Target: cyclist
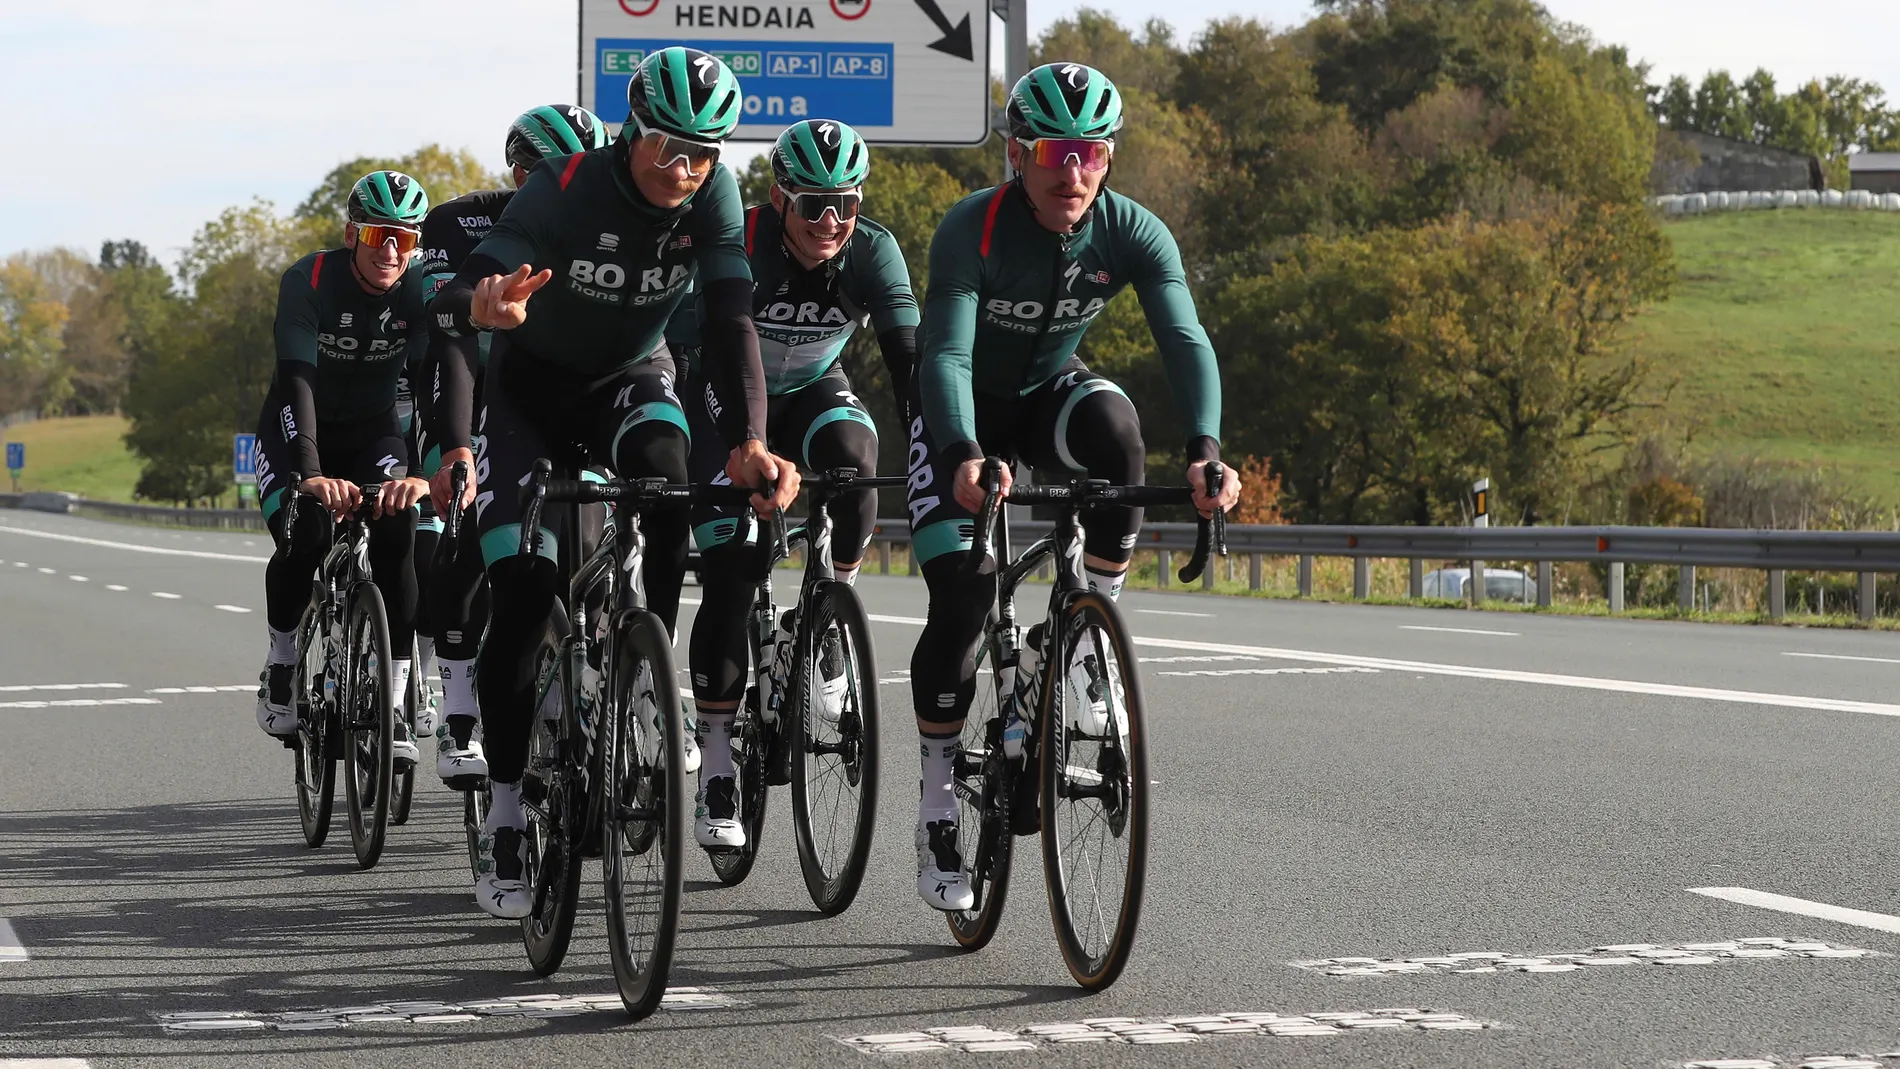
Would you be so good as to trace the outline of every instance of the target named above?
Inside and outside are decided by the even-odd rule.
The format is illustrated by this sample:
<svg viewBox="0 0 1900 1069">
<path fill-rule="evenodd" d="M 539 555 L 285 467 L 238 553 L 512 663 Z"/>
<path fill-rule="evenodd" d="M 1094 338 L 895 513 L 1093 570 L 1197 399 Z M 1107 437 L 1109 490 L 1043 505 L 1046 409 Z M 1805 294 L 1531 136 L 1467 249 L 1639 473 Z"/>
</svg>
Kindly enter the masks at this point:
<svg viewBox="0 0 1900 1069">
<path fill-rule="evenodd" d="M 744 234 L 754 282 L 752 313 L 758 330 L 768 398 L 767 423 L 771 444 L 816 471 L 851 466 L 867 477 L 875 474 L 878 449 L 875 422 L 853 392 L 839 357 L 862 320 L 869 319 L 902 410 L 913 365 L 918 312 L 902 253 L 890 231 L 858 213 L 869 165 L 869 146 L 843 122 L 810 118 L 791 125 L 776 141 L 769 155 L 773 179 L 769 203 L 747 209 Z M 748 650 L 743 623 L 758 579 L 734 550 L 757 536 L 748 517 L 709 507 L 693 515 L 693 536 L 702 556 L 702 602 L 695 616 L 689 653 L 701 755 L 694 837 L 704 847 L 731 848 L 745 845 L 744 829 L 736 816 L 734 772 L 729 744 L 734 717 L 747 683 Z M 837 580 L 854 583 L 876 519 L 876 492 L 866 489 L 832 498 L 832 571 Z M 718 399 L 707 389 L 687 398 L 695 482 L 718 481 L 726 452 L 716 421 Z M 821 655 L 823 710 L 836 720 L 845 682 L 835 631 L 828 633 L 832 646 Z M 686 302 L 667 332 L 675 351 L 694 352 L 699 342 L 696 302 Z"/>
<path fill-rule="evenodd" d="M 463 525 L 461 544 L 450 568 L 431 574 L 420 536 L 417 553 L 418 574 L 422 579 L 423 609 L 436 637 L 442 697 L 442 722 L 434 728 L 437 772 L 445 783 L 487 776 L 487 763 L 477 731 L 479 714 L 475 688 L 475 656 L 487 616 L 486 587 L 474 523 Z M 425 293 L 430 297 L 448 283 L 490 230 L 541 160 L 566 157 L 608 145 L 611 136 L 597 115 L 574 105 L 546 105 L 524 112 L 511 123 L 504 146 L 515 189 L 477 191 L 436 206 L 423 223 Z M 423 473 L 433 478 L 441 468 L 441 437 L 434 423 L 439 417 L 464 427 L 472 425 L 471 412 L 479 408 L 482 378 L 490 348 L 489 334 L 456 338 L 439 329 L 432 334 L 425 380 Z M 449 359 L 460 363 L 455 373 L 470 384 L 470 390 L 444 397 L 435 363 Z M 470 407 L 445 414 L 441 400 Z M 447 500 L 447 480 L 443 478 L 443 500 Z"/>
<path fill-rule="evenodd" d="M 420 183 L 399 171 L 372 171 L 354 185 L 348 198 L 344 246 L 298 259 L 282 276 L 273 331 L 278 362 L 259 420 L 258 484 L 261 506 L 276 545 L 265 575 L 270 648 L 259 692 L 257 719 L 265 732 L 287 740 L 295 734 L 299 721 L 291 694 L 298 622 L 310 601 L 313 577 L 332 541 L 332 517 L 344 518 L 360 503 L 363 483 L 383 484 L 370 525 L 370 564 L 389 616 L 395 704 L 407 687 L 413 645 L 416 590 L 411 554 L 416 518 L 412 508 L 427 492 L 427 483 L 407 476 L 412 460 L 396 411 L 398 380 L 408 362 L 427 344 L 428 330 L 421 274 L 408 270 L 429 203 Z M 298 509 L 296 529 L 285 530 L 286 477 L 294 471 L 302 477 L 302 490 L 323 506 Z M 419 751 L 400 717 L 393 751 L 397 761 L 415 762 Z"/>
<path fill-rule="evenodd" d="M 648 54 L 629 81 L 629 119 L 613 145 L 541 163 L 431 306 L 438 327 L 456 336 L 495 330 L 484 391 L 479 458 L 471 452 L 469 426 L 441 419 L 444 452 L 438 484 L 457 460 L 472 461 L 477 476 L 476 523 L 490 586 L 491 617 L 476 671 L 492 802 L 479 843 L 477 900 L 495 916 L 518 918 L 530 912 L 520 787 L 533 715 L 534 656 L 558 590 L 557 532 L 544 526 L 535 553 L 520 555 L 521 488 L 538 458 L 587 456 L 626 477 L 656 476 L 683 483 L 688 476 L 686 419 L 674 390 L 674 364 L 662 332 L 696 268 L 704 293 L 702 367 L 721 400 L 720 430 L 732 444 L 726 472 L 739 485 L 758 486 L 777 480 L 776 503 L 789 503 L 797 487 L 796 471 L 764 448 L 764 395 L 736 179 L 716 159 L 743 112 L 741 94 L 731 69 L 711 54 L 674 45 Z M 648 606 L 671 628 L 676 620 L 688 535 L 684 511 L 658 511 L 644 518 Z M 445 360 L 444 407 L 467 414 L 472 384 Z"/>
<path fill-rule="evenodd" d="M 1137 411 L 1117 385 L 1091 371 L 1073 354 L 1090 322 L 1118 291 L 1134 286 L 1188 428 L 1187 475 L 1202 513 L 1235 504 L 1239 485 L 1228 468 L 1218 500 L 1207 497 L 1205 467 L 1218 461 L 1220 398 L 1216 359 L 1195 312 L 1174 238 L 1155 215 L 1105 186 L 1122 114 L 1121 96 L 1105 75 L 1078 63 L 1052 63 L 1035 68 L 1017 82 L 1007 99 L 1008 157 L 1016 179 L 967 197 L 949 211 L 934 234 L 915 396 L 921 414 L 912 418 L 908 499 L 916 552 L 931 593 L 927 621 L 912 657 L 912 687 L 921 741 L 923 778 L 917 834 L 920 897 L 939 911 L 968 909 L 974 900 L 959 853 L 953 774 L 964 719 L 974 694 L 976 640 L 995 599 L 995 560 L 986 558 L 969 571 L 974 517 L 983 503 L 982 467 L 985 454 L 1024 459 L 1036 469 L 1081 473 L 1122 485 L 1142 482 L 1146 458 Z M 1140 522 L 1139 509 L 1102 507 L 1085 513 L 1084 563 L 1090 586 L 1112 598 L 1120 591 Z M 1099 697 L 1084 731 L 1105 731 L 1106 707 Z M 1089 665 L 1080 656 L 1070 669 L 1086 687 Z"/>
</svg>

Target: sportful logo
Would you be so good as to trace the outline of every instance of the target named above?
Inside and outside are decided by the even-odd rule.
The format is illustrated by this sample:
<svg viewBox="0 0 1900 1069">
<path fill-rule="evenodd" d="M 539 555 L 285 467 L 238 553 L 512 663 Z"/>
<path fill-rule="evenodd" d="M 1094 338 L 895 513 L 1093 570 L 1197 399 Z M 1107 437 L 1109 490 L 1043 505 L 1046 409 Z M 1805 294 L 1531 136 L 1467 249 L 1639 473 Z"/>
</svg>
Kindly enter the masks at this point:
<svg viewBox="0 0 1900 1069">
<path fill-rule="evenodd" d="M 604 251 L 614 251 L 618 249 L 620 242 L 619 235 L 608 233 L 601 233 L 598 238 L 597 249 Z"/>
<path fill-rule="evenodd" d="M 353 325 L 353 314 L 348 312 L 340 314 L 339 323 L 340 327 L 349 327 Z"/>
</svg>

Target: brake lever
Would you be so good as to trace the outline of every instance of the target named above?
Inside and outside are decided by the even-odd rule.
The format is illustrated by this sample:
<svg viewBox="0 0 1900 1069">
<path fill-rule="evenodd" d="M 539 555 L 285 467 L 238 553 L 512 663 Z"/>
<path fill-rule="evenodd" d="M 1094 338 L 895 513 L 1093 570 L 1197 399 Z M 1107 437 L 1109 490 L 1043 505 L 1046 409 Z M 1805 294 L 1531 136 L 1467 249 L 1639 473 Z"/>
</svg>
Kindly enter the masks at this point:
<svg viewBox="0 0 1900 1069">
<path fill-rule="evenodd" d="M 529 489 L 531 496 L 524 513 L 518 548 L 518 556 L 538 556 L 540 548 L 540 518 L 552 472 L 552 463 L 545 457 L 537 460 L 531 479 Z"/>
</svg>

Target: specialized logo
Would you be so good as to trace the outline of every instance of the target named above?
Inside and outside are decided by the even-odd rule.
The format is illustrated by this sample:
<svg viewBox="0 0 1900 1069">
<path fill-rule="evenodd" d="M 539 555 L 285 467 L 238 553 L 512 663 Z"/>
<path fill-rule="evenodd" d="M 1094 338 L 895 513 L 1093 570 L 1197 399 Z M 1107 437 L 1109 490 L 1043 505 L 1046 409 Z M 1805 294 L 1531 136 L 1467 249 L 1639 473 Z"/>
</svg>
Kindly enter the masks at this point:
<svg viewBox="0 0 1900 1069">
<path fill-rule="evenodd" d="M 1070 88 L 1079 91 L 1086 89 L 1088 79 L 1085 67 L 1077 64 L 1067 64 L 1062 67 L 1060 72 L 1067 82 Z"/>
<path fill-rule="evenodd" d="M 379 313 L 378 319 L 379 331 L 387 334 L 390 324 L 391 310 L 386 308 Z"/>
<path fill-rule="evenodd" d="M 835 124 L 826 122 L 819 125 L 816 129 L 816 134 L 825 147 L 832 148 L 838 147 L 839 139 L 838 131 Z"/>
<path fill-rule="evenodd" d="M 616 251 L 620 243 L 620 236 L 610 233 L 601 233 L 598 238 L 597 249 L 604 251 Z"/>
<path fill-rule="evenodd" d="M 693 62 L 695 76 L 702 87 L 710 87 L 716 84 L 717 76 L 718 61 L 711 55 L 703 54 Z"/>
<path fill-rule="evenodd" d="M 1076 279 L 1079 275 L 1082 269 L 1079 262 L 1072 262 L 1064 272 L 1065 286 L 1065 292 L 1073 292 L 1073 285 Z"/>
</svg>

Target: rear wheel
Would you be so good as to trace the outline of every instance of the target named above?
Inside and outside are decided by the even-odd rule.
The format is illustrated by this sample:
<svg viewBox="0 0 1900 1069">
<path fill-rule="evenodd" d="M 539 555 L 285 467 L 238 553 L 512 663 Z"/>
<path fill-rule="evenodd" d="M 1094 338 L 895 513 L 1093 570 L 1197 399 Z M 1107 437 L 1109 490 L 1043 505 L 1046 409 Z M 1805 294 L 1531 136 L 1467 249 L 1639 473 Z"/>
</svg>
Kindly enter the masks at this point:
<svg viewBox="0 0 1900 1069">
<path fill-rule="evenodd" d="M 578 732 L 570 704 L 573 694 L 571 675 L 572 653 L 565 638 L 557 638 L 542 648 L 527 766 L 522 782 L 524 806 L 528 813 L 526 877 L 533 903 L 532 913 L 521 921 L 524 947 L 535 974 L 547 977 L 559 968 L 569 947 L 577 913 L 582 864 L 576 836 L 586 827 L 586 790 L 577 771 Z"/>
<path fill-rule="evenodd" d="M 407 824 L 413 803 L 416 774 L 416 766 L 412 763 L 405 763 L 405 767 L 398 768 L 393 781 L 390 823 L 399 826 Z M 414 728 L 416 711 L 421 707 L 420 703 L 426 700 L 426 686 L 419 684 L 419 680 L 412 675 L 403 709 L 399 712 L 420 752 L 424 744 L 422 740 L 415 738 Z"/>
<path fill-rule="evenodd" d="M 773 729 L 764 724 L 759 715 L 757 688 L 748 688 L 745 710 L 734 720 L 732 744 L 738 817 L 746 835 L 746 844 L 736 849 L 708 850 L 707 854 L 717 877 L 727 886 L 739 884 L 749 875 L 762 840 L 769 795 L 766 777 Z"/>
<path fill-rule="evenodd" d="M 346 611 L 346 650 L 340 700 L 346 768 L 346 795 L 352 845 L 361 868 L 370 868 L 378 861 L 385 842 L 392 790 L 394 714 L 389 631 L 381 593 L 372 583 L 362 582 L 352 587 Z"/>
<path fill-rule="evenodd" d="M 294 676 L 294 696 L 300 720 L 294 750 L 294 773 L 300 821 L 308 847 L 320 847 L 327 838 L 334 806 L 336 762 L 328 756 L 329 730 L 333 709 L 325 694 L 326 636 L 323 632 L 321 590 L 306 611 L 299 626 L 298 648 L 300 655 Z"/>
<path fill-rule="evenodd" d="M 1089 990 L 1102 990 L 1116 981 L 1132 952 L 1143 897 L 1147 859 L 1150 791 L 1144 720 L 1135 653 L 1113 603 L 1093 591 L 1071 594 L 1061 612 L 1041 717 L 1040 759 L 1044 866 L 1051 914 L 1066 964 L 1076 982 Z M 1071 669 L 1079 650 L 1086 667 L 1086 688 Z M 1107 706 L 1104 723 L 1088 710 L 1097 701 Z"/>
<path fill-rule="evenodd" d="M 808 609 L 806 639 L 800 646 L 802 658 L 792 684 L 795 697 L 782 725 L 793 733 L 793 813 L 797 845 L 805 883 L 816 908 L 832 916 L 849 908 L 862 882 L 873 839 L 878 787 L 879 706 L 877 677 L 868 620 L 853 588 L 832 580 L 818 585 Z"/>
<path fill-rule="evenodd" d="M 1003 754 L 999 694 L 1000 679 L 995 670 L 1001 654 L 994 635 L 987 632 L 977 654 L 978 676 L 975 696 L 966 719 L 962 737 L 962 751 L 955 770 L 954 788 L 957 799 L 963 863 L 975 896 L 970 910 L 945 913 L 952 935 L 962 948 L 973 951 L 986 946 L 996 933 L 1007 898 L 1014 839 L 1008 821 L 1017 765 Z"/>
<path fill-rule="evenodd" d="M 603 822 L 603 867 L 610 959 L 626 1013 L 636 1020 L 652 1014 L 664 993 L 678 926 L 682 892 L 687 806 L 683 724 L 669 632 L 657 616 L 645 610 L 632 610 L 616 617 L 609 680 L 612 708 L 607 718 L 610 728 L 608 803 Z"/>
</svg>

